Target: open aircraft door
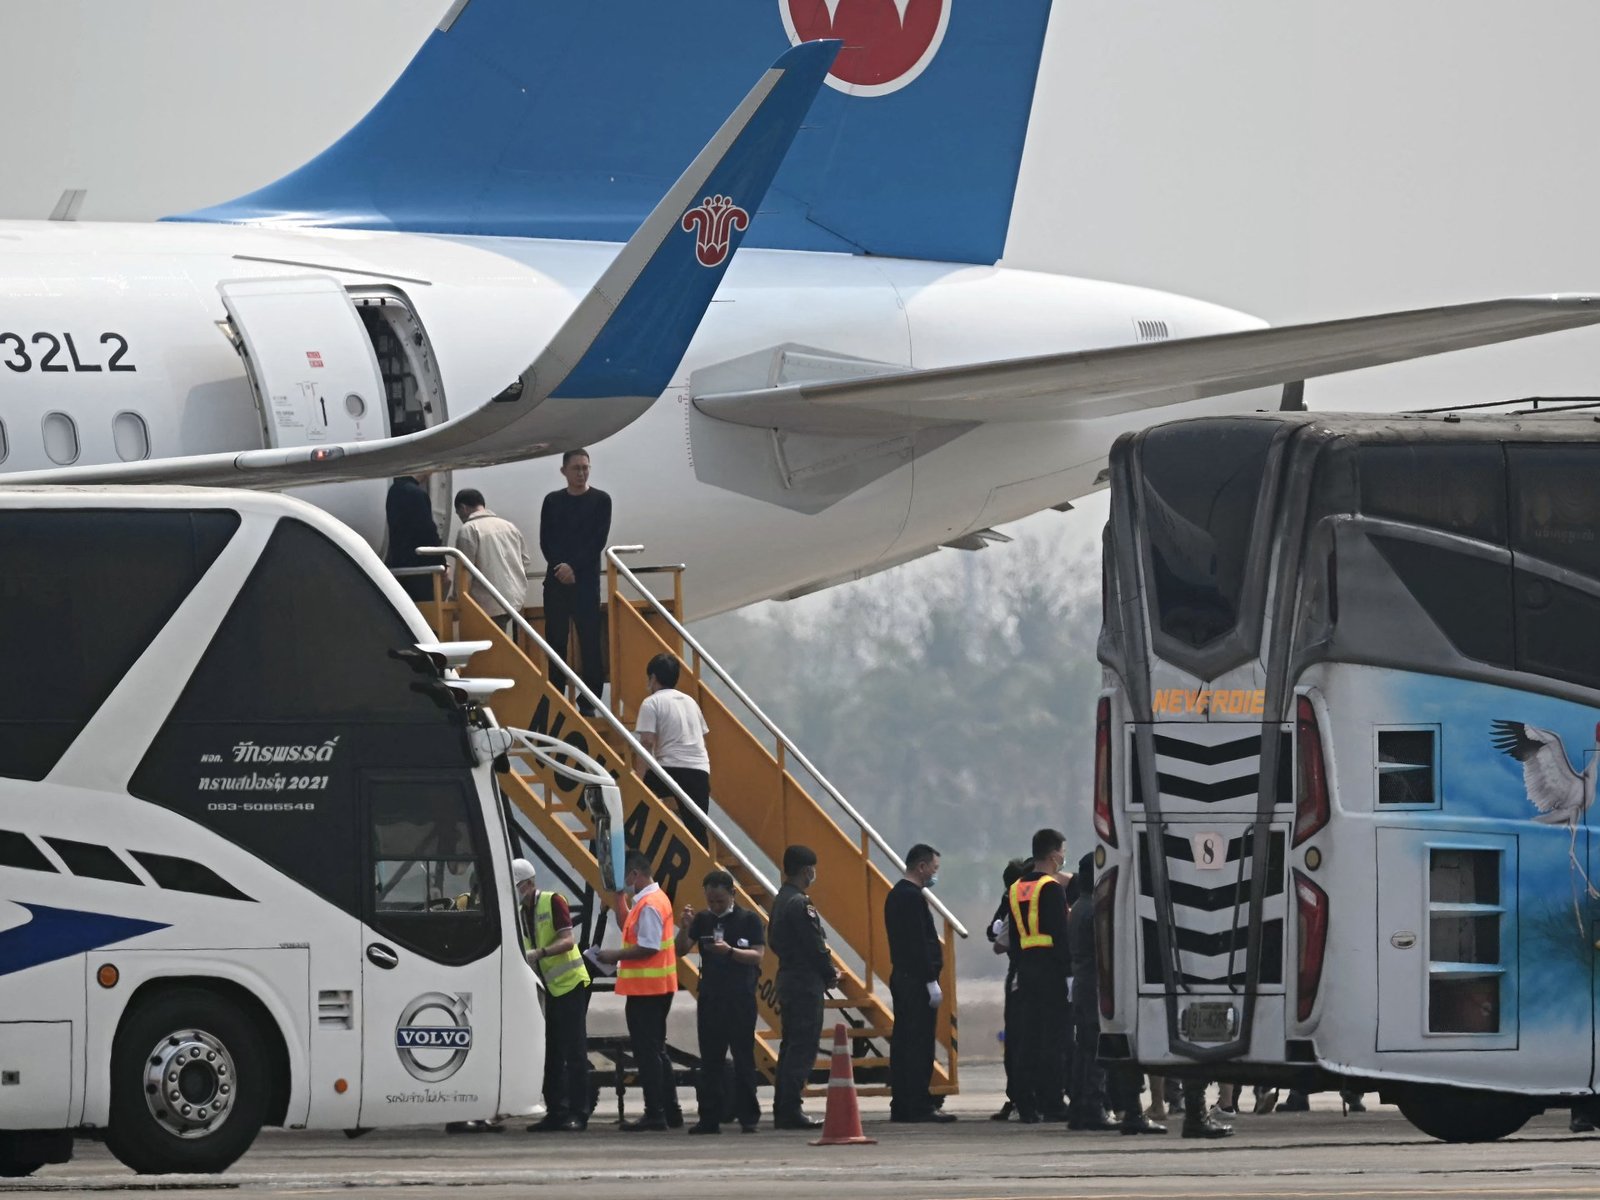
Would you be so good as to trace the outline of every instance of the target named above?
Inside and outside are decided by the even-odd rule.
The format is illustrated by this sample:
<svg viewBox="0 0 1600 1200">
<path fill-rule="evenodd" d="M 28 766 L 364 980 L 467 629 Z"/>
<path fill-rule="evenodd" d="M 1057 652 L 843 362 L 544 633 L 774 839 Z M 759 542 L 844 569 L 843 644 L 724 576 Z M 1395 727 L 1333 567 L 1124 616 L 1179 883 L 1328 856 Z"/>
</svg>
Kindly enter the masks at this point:
<svg viewBox="0 0 1600 1200">
<path fill-rule="evenodd" d="M 316 275 L 226 280 L 217 285 L 256 400 L 265 447 L 314 446 L 388 437 L 383 378 L 368 334 L 344 286 L 333 277 Z M 380 544 L 384 531 L 384 482 L 377 480 L 297 489 L 292 493 L 330 512 L 362 533 L 374 545 Z"/>
</svg>

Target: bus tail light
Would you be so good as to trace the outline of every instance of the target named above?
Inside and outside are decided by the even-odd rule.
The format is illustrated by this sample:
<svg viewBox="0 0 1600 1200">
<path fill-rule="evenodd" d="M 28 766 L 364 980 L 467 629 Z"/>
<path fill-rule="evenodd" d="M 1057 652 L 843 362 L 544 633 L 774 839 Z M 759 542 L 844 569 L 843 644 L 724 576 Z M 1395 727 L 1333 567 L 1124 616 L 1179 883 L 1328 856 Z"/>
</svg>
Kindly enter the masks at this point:
<svg viewBox="0 0 1600 1200">
<path fill-rule="evenodd" d="M 1296 742 L 1298 757 L 1296 812 L 1292 845 L 1297 846 L 1327 825 L 1330 816 L 1329 799 L 1322 743 L 1315 711 L 1309 698 L 1303 695 L 1297 698 L 1296 721 Z"/>
<path fill-rule="evenodd" d="M 1109 698 L 1101 697 L 1097 707 L 1095 743 L 1093 821 L 1096 833 L 1103 842 L 1114 848 L 1118 845 L 1112 811 L 1110 724 Z"/>
<path fill-rule="evenodd" d="M 1118 868 L 1112 867 L 1102 873 L 1094 888 L 1094 926 L 1098 1001 L 1100 1016 L 1109 1020 L 1115 1014 L 1115 905 Z"/>
<path fill-rule="evenodd" d="M 1322 975 L 1329 927 L 1329 901 L 1326 893 L 1299 870 L 1294 870 L 1294 877 L 1298 916 L 1299 946 L 1297 1008 L 1298 1021 L 1308 1021 L 1314 1006 Z"/>
</svg>

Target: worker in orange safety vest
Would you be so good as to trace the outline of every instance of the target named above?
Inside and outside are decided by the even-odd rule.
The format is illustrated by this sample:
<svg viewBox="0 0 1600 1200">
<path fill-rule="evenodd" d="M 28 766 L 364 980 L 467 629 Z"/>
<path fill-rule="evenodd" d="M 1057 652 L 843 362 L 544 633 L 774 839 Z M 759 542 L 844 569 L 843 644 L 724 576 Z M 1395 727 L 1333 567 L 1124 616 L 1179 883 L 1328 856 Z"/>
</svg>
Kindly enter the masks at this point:
<svg viewBox="0 0 1600 1200">
<path fill-rule="evenodd" d="M 590 950 L 587 957 L 600 965 L 617 965 L 616 994 L 625 997 L 625 1017 L 645 1101 L 641 1118 L 621 1123 L 620 1129 L 630 1132 L 682 1128 L 683 1118 L 666 1049 L 667 1020 L 674 995 L 678 989 L 674 915 L 670 899 L 654 881 L 649 859 L 635 851 L 627 856 L 623 881 L 631 906 L 619 895 L 616 908 L 622 923 L 622 947 Z"/>
</svg>

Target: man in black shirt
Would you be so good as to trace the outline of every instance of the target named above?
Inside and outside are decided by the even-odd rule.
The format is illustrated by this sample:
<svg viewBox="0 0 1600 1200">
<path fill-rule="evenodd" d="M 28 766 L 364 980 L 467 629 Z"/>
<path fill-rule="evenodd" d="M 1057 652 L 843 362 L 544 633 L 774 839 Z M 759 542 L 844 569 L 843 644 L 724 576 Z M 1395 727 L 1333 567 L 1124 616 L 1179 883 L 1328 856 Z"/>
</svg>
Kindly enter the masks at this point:
<svg viewBox="0 0 1600 1200">
<path fill-rule="evenodd" d="M 782 1036 L 775 1080 L 774 1123 L 778 1129 L 815 1129 L 823 1123 L 802 1112 L 802 1091 L 815 1066 L 821 1037 L 824 992 L 839 979 L 819 918 L 805 891 L 815 882 L 817 855 L 808 846 L 790 845 L 783 854 L 785 881 L 771 909 L 768 936 L 770 945 L 780 961 L 777 984 Z"/>
<path fill-rule="evenodd" d="M 935 848 L 919 842 L 907 852 L 904 877 L 894 885 L 885 901 L 884 917 L 891 960 L 890 984 L 894 1018 L 890 1050 L 891 1120 L 897 1122 L 950 1122 L 956 1118 L 935 1108 L 929 1087 L 933 1066 L 936 1021 L 942 997 L 939 981 L 943 968 L 943 954 L 924 890 L 936 883 L 941 856 Z"/>
<path fill-rule="evenodd" d="M 590 456 L 584 449 L 566 451 L 560 470 L 568 486 L 545 496 L 541 511 L 539 543 L 547 568 L 544 584 L 545 638 L 563 659 L 568 654 L 569 630 L 575 625 L 579 643 L 581 679 L 597 697 L 604 686 L 601 645 L 600 590 L 601 558 L 609 537 L 612 507 L 609 494 L 589 486 Z M 552 681 L 564 686 L 566 674 L 551 663 Z M 580 697 L 579 711 L 592 716 L 592 705 Z"/>
<path fill-rule="evenodd" d="M 394 479 L 386 498 L 387 549 L 385 564 L 392 569 L 443 565 L 444 560 L 439 558 L 425 559 L 416 552 L 419 546 L 439 546 L 441 542 L 424 476 L 404 476 Z M 434 596 L 433 579 L 424 575 L 403 577 L 400 581 L 407 594 L 414 600 L 431 601 Z"/>
<path fill-rule="evenodd" d="M 701 956 L 700 981 L 697 1002 L 697 1025 L 700 1053 L 698 1122 L 687 1131 L 691 1134 L 718 1134 L 727 1107 L 724 1092 L 724 1063 L 731 1051 L 735 1094 L 735 1111 L 744 1133 L 755 1133 L 759 1120 L 754 1053 L 756 1018 L 756 986 L 766 942 L 761 918 L 734 903 L 734 878 L 724 870 L 713 870 L 703 880 L 707 910 L 698 912 L 686 904 L 677 936 L 679 958 L 697 949 Z"/>
<path fill-rule="evenodd" d="M 1063 1067 L 1066 1033 L 1070 1023 L 1067 978 L 1070 973 L 1067 908 L 1064 889 L 1057 876 L 1065 862 L 1064 835 L 1050 828 L 1036 831 L 1032 845 L 1032 868 L 1010 887 L 1009 900 L 1012 945 L 1017 965 L 1017 1035 L 1016 1059 L 1022 1077 L 1018 1082 L 1017 1109 L 1024 1124 L 1042 1120 L 1065 1121 L 1068 1115 L 1063 1102 Z"/>
</svg>

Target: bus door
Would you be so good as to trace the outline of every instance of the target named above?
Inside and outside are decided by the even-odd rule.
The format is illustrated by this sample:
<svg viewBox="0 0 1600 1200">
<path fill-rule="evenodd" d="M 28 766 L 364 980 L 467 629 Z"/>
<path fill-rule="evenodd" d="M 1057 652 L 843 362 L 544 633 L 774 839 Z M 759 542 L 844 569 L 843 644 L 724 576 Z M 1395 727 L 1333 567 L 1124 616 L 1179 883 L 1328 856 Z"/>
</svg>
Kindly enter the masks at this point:
<svg viewBox="0 0 1600 1200">
<path fill-rule="evenodd" d="M 1516 1048 L 1519 1033 L 1517 922 L 1518 838 L 1512 835 L 1468 834 L 1447 828 L 1380 827 L 1377 831 L 1378 1001 L 1377 1051 L 1430 1051 Z"/>
<path fill-rule="evenodd" d="M 502 933 L 480 805 L 469 772 L 370 772 L 364 782 L 370 888 L 363 952 L 363 1063 L 361 1125 L 428 1124 L 485 1117 L 497 1112 L 500 1076 Z"/>
</svg>

